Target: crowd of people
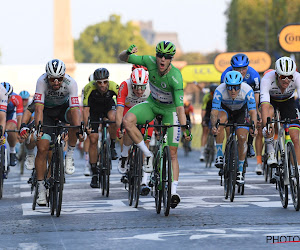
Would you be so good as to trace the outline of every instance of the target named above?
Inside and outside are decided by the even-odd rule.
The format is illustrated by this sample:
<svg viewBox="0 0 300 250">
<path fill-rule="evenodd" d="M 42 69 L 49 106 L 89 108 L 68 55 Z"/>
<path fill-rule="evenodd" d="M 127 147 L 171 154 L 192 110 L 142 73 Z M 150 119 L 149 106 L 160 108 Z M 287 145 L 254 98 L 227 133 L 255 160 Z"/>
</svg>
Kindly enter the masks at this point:
<svg viewBox="0 0 300 250">
<path fill-rule="evenodd" d="M 71 175 L 75 170 L 73 154 L 78 140 L 84 144 L 84 157 L 86 162 L 84 174 L 91 177 L 90 187 L 99 188 L 99 181 L 97 172 L 99 128 L 97 122 L 102 117 L 114 122 L 109 125 L 110 151 L 113 161 L 118 159 L 118 170 L 123 176 L 127 171 L 127 161 L 129 148 L 133 142 L 140 148 L 144 156 L 141 195 L 149 195 L 149 175 L 153 170 L 153 154 L 149 148 L 149 143 L 153 130 L 149 130 L 148 137 L 144 137 L 136 125 L 155 120 L 157 115 L 162 115 L 164 123 L 185 125 L 181 128 L 168 128 L 168 143 L 170 147 L 173 175 L 171 191 L 171 208 L 177 207 L 181 199 L 177 191 L 179 179 L 179 167 L 177 151 L 181 133 L 187 141 L 191 140 L 191 124 L 195 122 L 193 107 L 188 101 L 184 101 L 183 82 L 181 72 L 171 64 L 177 49 L 171 41 L 162 41 L 156 45 L 156 56 L 137 55 L 138 49 L 134 44 L 119 54 L 120 61 L 133 64 L 129 78 L 118 84 L 110 80 L 109 69 L 99 68 L 94 71 L 82 91 L 82 106 L 79 101 L 77 82 L 67 74 L 64 62 L 56 58 L 47 62 L 45 72 L 38 78 L 33 101 L 29 104 L 29 94 L 25 89 L 18 94 L 13 92 L 13 86 L 7 82 L 2 82 L 0 86 L 0 124 L 4 130 L 17 131 L 8 133 L 0 138 L 1 145 L 7 141 L 10 149 L 10 166 L 15 166 L 17 162 L 15 146 L 18 141 L 26 144 L 27 152 L 25 163 L 27 169 L 36 169 L 39 190 L 37 202 L 41 207 L 46 205 L 46 191 L 44 178 L 47 167 L 47 160 L 50 142 L 53 138 L 53 128 L 45 127 L 38 133 L 30 133 L 32 124 L 55 125 L 56 120 L 79 127 L 83 120 L 86 130 L 79 133 L 76 127 L 69 128 L 65 162 L 65 173 Z M 224 163 L 223 144 L 225 133 L 224 126 L 216 126 L 218 118 L 221 123 L 234 122 L 241 124 L 254 122 L 255 129 L 240 125 L 236 132 L 238 140 L 238 164 L 237 183 L 244 184 L 244 177 L 242 171 L 246 154 L 250 157 L 256 156 L 257 161 L 256 174 L 263 174 L 262 160 L 263 136 L 268 155 L 267 164 L 272 165 L 277 163 L 274 151 L 274 129 L 266 129 L 267 117 L 274 117 L 274 109 L 278 108 L 283 118 L 297 119 L 295 91 L 300 92 L 300 77 L 294 61 L 288 57 L 281 57 L 275 63 L 275 69 L 267 72 L 261 80 L 257 71 L 249 66 L 249 58 L 244 54 L 235 54 L 231 60 L 231 66 L 224 71 L 218 84 L 211 84 L 209 93 L 204 96 L 202 108 L 202 136 L 196 140 L 201 140 L 200 161 L 204 161 L 204 151 L 209 131 L 216 135 L 216 167 L 222 169 Z M 290 135 L 295 147 L 298 163 L 300 160 L 299 135 L 299 121 L 290 125 Z M 118 157 L 115 147 L 117 136 L 121 143 L 121 155 Z M 255 137 L 255 151 L 252 145 Z M 37 150 L 36 156 L 34 152 L 35 146 Z"/>
</svg>

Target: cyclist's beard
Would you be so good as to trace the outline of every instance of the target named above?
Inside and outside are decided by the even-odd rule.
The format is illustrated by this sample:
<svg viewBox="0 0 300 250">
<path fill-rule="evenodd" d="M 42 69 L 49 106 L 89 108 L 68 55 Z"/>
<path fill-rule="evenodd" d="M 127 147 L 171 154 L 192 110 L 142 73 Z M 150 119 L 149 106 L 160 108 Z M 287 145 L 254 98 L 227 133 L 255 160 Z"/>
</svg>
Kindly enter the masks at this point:
<svg viewBox="0 0 300 250">
<path fill-rule="evenodd" d="M 102 87 L 97 87 L 98 91 L 102 94 L 103 94 L 107 92 L 109 87 L 107 86 L 102 86 L 104 87 L 100 86 Z"/>
</svg>

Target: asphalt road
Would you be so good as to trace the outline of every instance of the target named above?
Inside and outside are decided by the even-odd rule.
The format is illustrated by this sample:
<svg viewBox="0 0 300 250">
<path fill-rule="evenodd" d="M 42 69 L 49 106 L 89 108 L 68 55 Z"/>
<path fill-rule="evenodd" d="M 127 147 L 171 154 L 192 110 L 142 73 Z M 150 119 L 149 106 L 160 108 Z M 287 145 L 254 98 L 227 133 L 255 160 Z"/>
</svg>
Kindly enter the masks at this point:
<svg viewBox="0 0 300 250">
<path fill-rule="evenodd" d="M 255 175 L 254 170 L 257 161 L 250 158 L 246 176 L 245 195 L 236 194 L 234 202 L 224 199 L 223 188 L 220 184 L 220 180 L 214 167 L 207 169 L 198 160 L 199 151 L 192 151 L 188 157 L 183 157 L 183 151 L 179 149 L 179 158 L 181 171 L 178 192 L 181 196 L 181 202 L 177 208 L 170 211 L 170 215 L 166 217 L 162 214 L 156 214 L 154 198 L 150 196 L 142 197 L 138 208 L 128 207 L 127 192 L 120 180 L 121 175 L 117 171 L 117 160 L 113 164 L 110 194 L 108 198 L 102 196 L 99 189 L 93 189 L 89 187 L 90 177 L 83 176 L 84 162 L 77 150 L 75 154 L 76 173 L 67 177 L 64 192 L 62 213 L 60 217 L 51 216 L 48 207 L 37 207 L 34 212 L 31 208 L 32 196 L 27 181 L 31 172 L 26 170 L 24 175 L 20 176 L 18 166 L 12 169 L 4 185 L 4 195 L 0 203 L 0 249 L 144 249 L 247 249 L 276 248 L 300 249 L 300 213 L 296 212 L 290 200 L 287 210 L 282 208 L 275 185 L 264 182 L 264 177 Z"/>
</svg>

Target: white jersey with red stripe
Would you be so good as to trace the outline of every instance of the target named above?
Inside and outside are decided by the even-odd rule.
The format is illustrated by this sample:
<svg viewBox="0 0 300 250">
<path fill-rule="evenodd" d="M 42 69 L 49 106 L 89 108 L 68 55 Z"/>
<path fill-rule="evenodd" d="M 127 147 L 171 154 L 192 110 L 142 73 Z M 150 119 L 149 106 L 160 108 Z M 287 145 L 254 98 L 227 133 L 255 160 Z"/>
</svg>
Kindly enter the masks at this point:
<svg viewBox="0 0 300 250">
<path fill-rule="evenodd" d="M 7 112 L 7 108 L 8 100 L 7 92 L 5 88 L 1 83 L 0 86 L 0 111 L 5 112 Z"/>
<path fill-rule="evenodd" d="M 137 97 L 134 93 L 132 88 L 132 84 L 130 80 L 130 79 L 127 80 L 122 82 L 119 89 L 117 100 L 117 106 L 122 106 L 122 107 L 126 106 L 126 107 L 130 108 L 139 103 L 146 101 L 150 94 L 150 89 L 149 84 L 146 85 L 146 89 L 142 96 L 143 97 Z"/>
<path fill-rule="evenodd" d="M 46 73 L 44 73 L 37 81 L 37 82 L 35 94 L 34 100 L 35 98 L 35 103 L 45 105 L 45 107 L 50 107 L 50 108 L 61 105 L 65 103 L 69 100 L 69 106 L 72 107 L 79 107 L 78 90 L 77 82 L 70 76 L 66 74 L 62 83 L 62 86 L 57 90 L 53 90 L 48 81 L 48 78 Z"/>
<path fill-rule="evenodd" d="M 279 86 L 278 87 L 277 78 L 275 72 L 275 70 L 268 72 L 262 79 L 261 83 L 260 100 L 261 103 L 266 102 L 270 102 L 270 100 L 273 100 L 278 102 L 282 102 L 294 97 L 295 93 L 296 89 L 299 97 L 300 89 L 300 73 L 296 72 L 293 74 L 293 78 L 290 82 L 287 88 L 282 92 Z"/>
</svg>

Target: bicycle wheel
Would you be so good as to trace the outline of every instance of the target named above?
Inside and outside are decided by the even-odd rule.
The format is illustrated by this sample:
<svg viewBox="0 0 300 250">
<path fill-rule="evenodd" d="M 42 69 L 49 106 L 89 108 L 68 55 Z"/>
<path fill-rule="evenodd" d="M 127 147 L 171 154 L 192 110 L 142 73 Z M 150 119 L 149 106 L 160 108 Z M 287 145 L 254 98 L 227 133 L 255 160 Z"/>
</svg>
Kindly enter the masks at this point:
<svg viewBox="0 0 300 250">
<path fill-rule="evenodd" d="M 106 140 L 103 145 L 103 151 L 104 159 L 102 167 L 102 176 L 103 186 L 102 195 L 105 195 L 107 198 L 109 195 L 109 188 L 110 174 L 111 162 L 111 158 L 110 154 L 109 145 Z"/>
<path fill-rule="evenodd" d="M 0 148 L 0 158 L 1 156 L 0 161 L 0 199 L 2 198 L 3 194 L 3 185 L 4 179 L 5 163 L 5 148 L 6 147 L 2 146 Z"/>
<path fill-rule="evenodd" d="M 143 161 L 143 157 L 142 152 L 137 146 L 135 149 L 135 155 L 134 160 L 135 158 L 134 169 L 134 182 L 133 189 L 134 187 L 133 203 L 135 208 L 139 207 L 138 206 L 140 192 L 141 176 L 142 167 Z"/>
<path fill-rule="evenodd" d="M 33 171 L 31 179 L 32 177 L 32 184 L 31 184 L 33 188 L 34 192 L 33 200 L 32 205 L 32 210 L 35 210 L 36 206 L 36 202 L 38 195 L 38 184 L 37 182 L 36 171 L 34 167 Z"/>
<path fill-rule="evenodd" d="M 230 174 L 228 173 L 230 173 L 229 169 L 230 163 L 230 155 L 231 141 L 227 142 L 225 150 L 225 164 L 223 166 L 224 185 L 224 193 L 225 199 L 228 199 L 229 194 L 229 190 L 230 182 L 229 184 L 230 178 L 229 179 Z"/>
<path fill-rule="evenodd" d="M 288 204 L 288 186 L 284 184 L 284 170 L 286 166 L 285 158 L 284 154 L 281 154 L 282 151 L 281 150 L 280 144 L 278 144 L 276 148 L 276 156 L 278 164 L 276 170 L 276 181 L 280 197 L 280 198 L 283 208 L 287 208 Z"/>
<path fill-rule="evenodd" d="M 287 164 L 289 176 L 290 189 L 291 195 L 293 202 L 294 207 L 296 211 L 299 211 L 299 201 L 300 197 L 299 186 L 299 176 L 297 160 L 294 147 L 292 143 L 293 142 L 288 142 L 287 145 L 287 157 L 288 161 Z"/>
<path fill-rule="evenodd" d="M 170 151 L 169 146 L 165 146 L 163 150 L 163 156 L 162 175 L 162 195 L 164 211 L 165 216 L 167 216 L 169 215 L 171 200 L 171 196 L 172 176 L 172 169 Z"/>
<path fill-rule="evenodd" d="M 162 187 L 160 179 L 160 163 L 159 158 L 160 158 L 159 154 L 160 154 L 158 150 L 159 150 L 157 146 L 154 150 L 154 162 L 153 160 L 154 173 L 153 177 L 154 183 L 154 187 L 155 205 L 157 214 L 160 214 L 161 210 L 162 196 Z"/>
<path fill-rule="evenodd" d="M 58 154 L 57 165 L 55 170 L 56 172 L 56 176 L 55 183 L 57 194 L 56 212 L 56 216 L 59 217 L 61 212 L 62 202 L 63 193 L 64 181 L 64 168 L 63 149 L 63 145 L 61 144 L 59 144 L 58 149 Z"/>
<path fill-rule="evenodd" d="M 215 153 L 214 136 L 210 133 L 209 133 L 207 141 L 206 149 L 207 153 L 205 159 L 206 163 L 206 167 L 211 167 L 212 163 L 214 160 Z"/>
<path fill-rule="evenodd" d="M 233 202 L 235 194 L 236 177 L 238 164 L 238 157 L 237 144 L 236 140 L 233 140 L 231 146 L 230 154 L 229 167 L 229 191 L 230 201 Z"/>
<path fill-rule="evenodd" d="M 128 161 L 129 169 L 127 173 L 128 181 L 128 202 L 129 206 L 131 206 L 133 202 L 134 178 L 134 171 L 133 173 L 134 166 L 133 155 L 134 157 L 133 148 L 134 147 L 131 147 L 130 152 L 128 157 Z"/>
<path fill-rule="evenodd" d="M 48 171 L 52 172 L 48 180 L 47 178 L 47 182 L 49 182 L 49 195 L 50 211 L 51 215 L 55 215 L 54 214 L 56 208 L 57 198 L 57 194 L 54 182 L 55 182 L 54 175 L 55 177 L 54 172 L 55 174 L 54 170 L 56 167 L 56 153 L 53 151 L 51 162 L 50 161 L 50 166 L 48 166 Z M 48 179 L 48 175 L 47 173 L 47 177 Z"/>
</svg>

